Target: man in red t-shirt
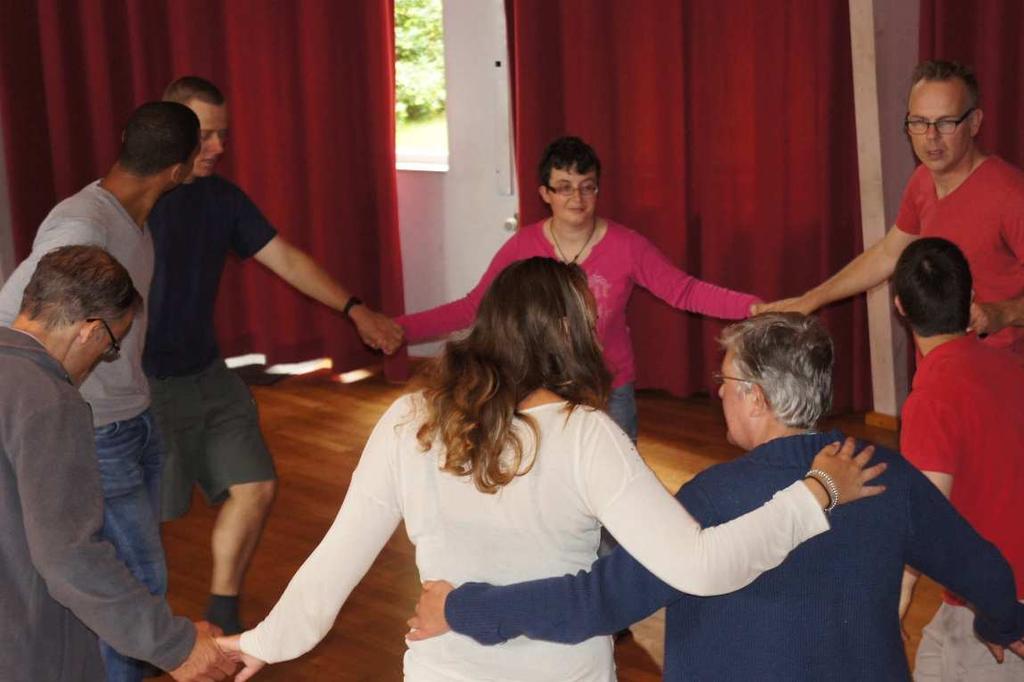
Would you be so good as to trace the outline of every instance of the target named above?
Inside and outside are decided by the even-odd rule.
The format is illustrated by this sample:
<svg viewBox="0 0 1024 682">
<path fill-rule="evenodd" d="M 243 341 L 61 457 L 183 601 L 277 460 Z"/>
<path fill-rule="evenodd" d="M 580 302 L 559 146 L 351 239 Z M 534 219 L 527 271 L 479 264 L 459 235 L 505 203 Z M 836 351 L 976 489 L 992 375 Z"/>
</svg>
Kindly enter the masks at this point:
<svg viewBox="0 0 1024 682">
<path fill-rule="evenodd" d="M 971 304 L 972 276 L 966 259 L 956 245 L 942 238 L 922 238 L 905 248 L 893 274 L 896 307 L 908 322 L 921 357 L 911 391 L 902 413 L 901 451 L 906 458 L 925 473 L 981 535 L 998 547 L 1015 571 L 1018 598 L 1024 598 L 1024 538 L 1016 499 L 1024 483 L 1024 358 L 1001 348 L 994 348 L 965 333 Z M 973 614 L 956 595 L 945 593 L 943 606 L 923 632 L 915 667 L 915 680 L 1024 680 L 1024 660 L 1012 654 L 1000 665 L 973 633 Z M 909 570 L 905 575 L 900 617 L 905 613 L 916 578 Z"/>
<path fill-rule="evenodd" d="M 908 182 L 894 229 L 828 280 L 798 297 L 755 306 L 755 313 L 773 310 L 809 313 L 824 305 L 867 290 L 891 276 L 897 261 L 907 246 L 920 236 L 940 236 L 956 243 L 965 254 L 975 277 L 975 301 L 971 308 L 971 327 L 991 345 L 1009 348 L 1024 356 L 1024 173 L 997 157 L 985 155 L 974 143 L 983 118 L 979 103 L 978 83 L 970 69 L 955 62 L 928 61 L 918 65 L 913 74 L 905 125 L 915 153 L 921 163 Z"/>
</svg>

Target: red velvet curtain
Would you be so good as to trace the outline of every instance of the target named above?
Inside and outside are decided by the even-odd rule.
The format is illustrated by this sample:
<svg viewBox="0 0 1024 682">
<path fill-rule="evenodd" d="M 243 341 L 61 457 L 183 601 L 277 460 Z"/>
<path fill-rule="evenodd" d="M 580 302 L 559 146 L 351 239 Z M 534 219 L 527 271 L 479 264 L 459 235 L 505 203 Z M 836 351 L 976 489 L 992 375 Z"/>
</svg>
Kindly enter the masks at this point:
<svg viewBox="0 0 1024 682">
<path fill-rule="evenodd" d="M 394 161 L 393 10 L 389 0 L 369 2 L 238 0 L 40 0 L 34 3 L 0 0 L 0 101 L 17 258 L 26 256 L 37 226 L 52 205 L 104 173 L 116 157 L 121 127 L 135 105 L 159 98 L 165 85 L 175 77 L 191 73 L 209 78 L 226 91 L 232 122 L 228 151 L 219 170 L 244 188 L 286 238 L 309 252 L 337 278 L 372 305 L 396 315 L 403 307 Z M 222 283 L 217 322 L 223 352 L 266 351 L 274 361 L 333 355 L 340 370 L 365 365 L 374 361 L 343 318 L 300 295 L 257 264 L 232 262 Z"/>
<path fill-rule="evenodd" d="M 768 300 L 799 293 L 825 279 L 862 250 L 848 12 L 846 0 L 730 0 L 639 0 L 627 3 L 610 0 L 508 0 L 515 83 L 514 102 L 517 159 L 523 221 L 528 223 L 546 214 L 536 192 L 536 166 L 545 143 L 561 134 L 579 134 L 596 148 L 604 165 L 599 212 L 645 234 L 686 271 L 705 280 L 754 293 Z M 676 312 L 641 290 L 631 303 L 630 322 L 637 359 L 638 385 L 688 394 L 707 387 L 721 357 L 714 340 L 723 323 Z M 835 407 L 864 409 L 870 406 L 870 364 L 863 296 L 825 309 L 823 316 L 837 344 Z"/>
<path fill-rule="evenodd" d="M 1017 0 L 987 0 L 983 2 L 964 0 L 921 0 L 919 58 L 956 60 L 973 66 L 981 87 L 981 106 L 985 114 L 978 142 L 985 151 L 997 154 L 1015 165 L 1024 166 L 1024 138 L 1020 130 L 1021 113 L 1024 109 L 1024 42 L 1021 38 L 1021 30 L 1024 26 L 1024 4 Z"/>
</svg>

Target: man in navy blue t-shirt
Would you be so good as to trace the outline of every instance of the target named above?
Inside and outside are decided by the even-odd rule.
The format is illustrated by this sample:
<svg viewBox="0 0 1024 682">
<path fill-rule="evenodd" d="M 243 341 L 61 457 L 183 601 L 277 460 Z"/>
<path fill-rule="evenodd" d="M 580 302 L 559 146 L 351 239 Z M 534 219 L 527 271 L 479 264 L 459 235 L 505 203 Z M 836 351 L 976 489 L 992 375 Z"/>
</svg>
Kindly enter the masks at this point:
<svg viewBox="0 0 1024 682">
<path fill-rule="evenodd" d="M 149 219 L 156 254 L 154 275 L 149 300 L 149 322 L 143 363 L 152 388 L 153 404 L 168 446 L 162 481 L 162 513 L 164 521 L 182 516 L 188 511 L 193 483 L 199 485 L 210 502 L 223 502 L 212 535 L 213 568 L 210 600 L 205 617 L 229 634 L 242 630 L 238 615 L 238 593 L 276 489 L 273 461 L 261 435 L 255 406 L 248 388 L 223 365 L 214 332 L 214 303 L 229 250 L 242 258 L 252 257 L 303 293 L 351 318 L 365 344 L 390 354 L 401 344 L 401 329 L 387 317 L 372 310 L 345 289 L 307 255 L 283 239 L 243 191 L 213 171 L 225 147 L 229 119 L 225 99 L 217 87 L 202 78 L 187 76 L 172 82 L 163 97 L 190 107 L 200 119 L 201 149 L 195 161 L 192 180 L 166 196 L 156 205 Z"/>
</svg>

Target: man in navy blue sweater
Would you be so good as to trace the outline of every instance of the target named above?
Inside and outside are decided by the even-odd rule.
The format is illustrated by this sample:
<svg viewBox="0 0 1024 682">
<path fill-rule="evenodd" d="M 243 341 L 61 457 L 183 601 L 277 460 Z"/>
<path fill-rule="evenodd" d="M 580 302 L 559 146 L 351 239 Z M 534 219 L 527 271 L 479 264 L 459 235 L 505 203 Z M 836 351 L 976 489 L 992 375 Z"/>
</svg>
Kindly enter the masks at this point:
<svg viewBox="0 0 1024 682">
<path fill-rule="evenodd" d="M 1024 654 L 1024 606 L 1017 602 L 1012 570 L 995 547 L 980 537 L 925 477 L 895 452 L 877 447 L 874 462 L 888 462 L 888 471 L 877 480 L 887 486 L 887 493 L 832 512 L 832 530 L 796 548 L 784 564 L 733 594 L 703 599 L 677 592 L 654 576 L 621 548 L 594 564 L 590 572 L 500 587 L 469 583 L 455 590 L 445 582 L 428 583 L 411 625 L 410 640 L 434 636 L 450 628 L 488 645 L 519 636 L 571 643 L 615 632 L 667 605 L 664 680 L 907 680 L 909 673 L 900 632 L 898 609 L 904 563 L 912 566 L 969 599 L 977 609 L 976 630 L 986 640 Z M 812 428 L 830 405 L 833 350 L 828 334 L 813 318 L 779 313 L 758 316 L 729 327 L 721 337 L 726 354 L 718 377 L 730 441 L 750 451 L 742 458 L 707 469 L 682 488 L 676 497 L 704 527 L 719 524 L 760 506 L 779 489 L 805 476 L 818 449 L 844 437 L 840 432 L 816 433 Z"/>
</svg>

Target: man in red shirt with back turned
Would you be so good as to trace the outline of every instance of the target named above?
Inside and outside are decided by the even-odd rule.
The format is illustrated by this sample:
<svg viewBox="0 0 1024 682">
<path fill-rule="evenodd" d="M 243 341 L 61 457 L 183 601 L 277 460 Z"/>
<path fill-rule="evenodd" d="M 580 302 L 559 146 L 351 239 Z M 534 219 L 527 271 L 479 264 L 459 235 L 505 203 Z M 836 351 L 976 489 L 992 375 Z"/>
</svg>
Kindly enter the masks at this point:
<svg viewBox="0 0 1024 682">
<path fill-rule="evenodd" d="M 1024 358 L 1005 349 L 991 347 L 966 332 L 972 296 L 972 273 L 962 252 L 952 242 L 939 238 L 922 238 L 909 245 L 898 260 L 893 277 L 896 307 L 910 325 L 921 359 L 902 415 L 901 452 L 924 473 L 982 536 L 999 548 L 1015 571 L 1018 599 L 1024 598 L 1024 538 L 1017 499 L 1024 486 Z M 1010 653 L 1000 664 L 973 632 L 974 613 L 956 595 L 946 592 L 938 613 L 923 632 L 913 675 L 916 682 L 966 680 L 987 682 L 1024 680 L 1024 660 Z M 900 609 L 905 614 L 916 576 L 906 571 Z"/>
<path fill-rule="evenodd" d="M 974 144 L 982 122 L 978 82 L 969 68 L 955 62 L 925 61 L 914 70 L 904 126 L 920 164 L 908 182 L 894 228 L 828 280 L 798 297 L 754 306 L 754 312 L 795 311 L 808 314 L 824 305 L 866 291 L 891 276 L 902 251 L 918 237 L 942 237 L 955 243 L 966 256 L 974 276 L 975 300 L 972 306 L 970 327 L 993 346 L 1008 347 L 1024 357 L 1024 172 L 996 156 L 987 155 Z"/>
</svg>

